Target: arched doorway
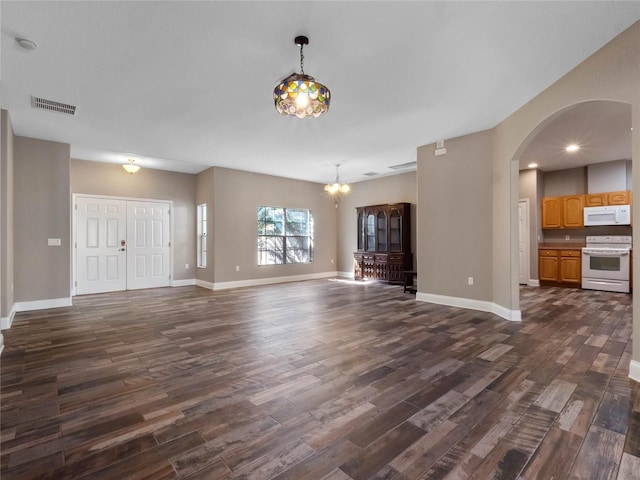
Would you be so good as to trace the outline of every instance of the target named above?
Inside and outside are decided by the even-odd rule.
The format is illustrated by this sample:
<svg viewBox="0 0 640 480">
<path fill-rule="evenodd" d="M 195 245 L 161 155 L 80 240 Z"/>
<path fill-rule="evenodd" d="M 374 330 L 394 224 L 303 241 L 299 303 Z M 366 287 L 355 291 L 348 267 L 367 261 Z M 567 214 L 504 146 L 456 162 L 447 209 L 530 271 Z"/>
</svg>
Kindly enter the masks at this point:
<svg viewBox="0 0 640 480">
<path fill-rule="evenodd" d="M 524 216 L 528 222 L 525 229 L 519 224 L 519 284 L 537 286 L 540 275 L 538 268 L 538 246 L 547 244 L 577 248 L 584 246 L 586 235 L 631 235 L 631 228 L 592 228 L 564 227 L 549 229 L 541 228 L 541 198 L 546 197 L 555 197 L 593 193 L 598 189 L 610 191 L 631 190 L 631 162 L 632 152 L 631 129 L 631 104 L 611 101 L 588 101 L 569 106 L 557 112 L 540 123 L 522 144 L 512 164 L 519 171 L 519 223 L 523 218 L 523 206 L 529 207 Z M 579 146 L 578 151 L 568 152 L 566 147 L 572 144 Z M 528 279 L 522 279 L 522 270 L 529 273 Z M 523 262 L 523 252 L 529 257 Z M 522 231 L 526 232 L 526 238 L 521 238 Z"/>
</svg>

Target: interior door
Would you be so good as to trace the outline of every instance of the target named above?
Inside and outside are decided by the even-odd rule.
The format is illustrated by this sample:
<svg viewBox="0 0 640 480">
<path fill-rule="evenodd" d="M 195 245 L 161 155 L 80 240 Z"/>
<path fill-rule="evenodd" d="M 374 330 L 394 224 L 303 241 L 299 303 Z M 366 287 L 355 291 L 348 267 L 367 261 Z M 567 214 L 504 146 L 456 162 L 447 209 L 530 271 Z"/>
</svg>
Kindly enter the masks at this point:
<svg viewBox="0 0 640 480">
<path fill-rule="evenodd" d="M 170 204 L 162 202 L 127 201 L 127 289 L 137 289 L 170 286 Z"/>
<path fill-rule="evenodd" d="M 76 210 L 76 294 L 82 294 L 101 293 L 111 291 L 125 290 L 127 285 L 126 251 L 121 242 L 126 241 L 126 201 L 99 198 L 83 197 L 77 197 Z"/>
<path fill-rule="evenodd" d="M 171 258 L 170 235 L 170 202 L 152 202 L 76 196 L 76 294 L 102 293 L 132 289 L 150 288 L 170 286 L 171 280 L 170 262 Z"/>
<path fill-rule="evenodd" d="M 519 240 L 518 244 L 519 268 L 519 284 L 528 284 L 529 272 L 529 217 L 528 213 L 529 202 L 526 200 L 520 200 L 518 213 L 519 223 Z"/>
</svg>

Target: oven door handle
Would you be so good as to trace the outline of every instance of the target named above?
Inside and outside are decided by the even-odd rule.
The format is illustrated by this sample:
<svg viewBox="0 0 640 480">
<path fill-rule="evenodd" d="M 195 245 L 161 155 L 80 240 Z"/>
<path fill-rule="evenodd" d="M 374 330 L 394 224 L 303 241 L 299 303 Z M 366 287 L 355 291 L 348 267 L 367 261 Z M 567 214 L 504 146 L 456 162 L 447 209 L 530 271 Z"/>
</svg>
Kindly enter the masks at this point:
<svg viewBox="0 0 640 480">
<path fill-rule="evenodd" d="M 583 251 L 582 253 L 585 255 L 593 256 L 606 257 L 618 257 L 622 256 L 629 255 L 629 252 L 595 252 Z"/>
</svg>

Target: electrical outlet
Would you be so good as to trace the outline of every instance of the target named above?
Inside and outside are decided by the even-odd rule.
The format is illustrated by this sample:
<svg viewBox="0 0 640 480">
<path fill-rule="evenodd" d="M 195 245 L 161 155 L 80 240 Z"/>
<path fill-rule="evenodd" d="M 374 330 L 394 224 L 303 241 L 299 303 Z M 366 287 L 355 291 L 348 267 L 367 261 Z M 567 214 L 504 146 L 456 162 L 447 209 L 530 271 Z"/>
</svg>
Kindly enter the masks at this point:
<svg viewBox="0 0 640 480">
<path fill-rule="evenodd" d="M 185 269 L 188 269 L 189 268 L 189 264 L 187 262 L 185 265 Z"/>
<path fill-rule="evenodd" d="M 331 259 L 331 262 L 329 263 L 333 264 L 334 263 L 334 259 Z"/>
<path fill-rule="evenodd" d="M 474 278 L 472 277 L 468 277 L 468 285 L 474 285 Z"/>
<path fill-rule="evenodd" d="M 240 267 L 241 266 L 237 265 L 236 265 L 235 269 L 236 267 L 236 272 L 240 271 Z"/>
<path fill-rule="evenodd" d="M 565 239 L 566 241 L 570 240 L 570 235 L 565 235 Z"/>
</svg>

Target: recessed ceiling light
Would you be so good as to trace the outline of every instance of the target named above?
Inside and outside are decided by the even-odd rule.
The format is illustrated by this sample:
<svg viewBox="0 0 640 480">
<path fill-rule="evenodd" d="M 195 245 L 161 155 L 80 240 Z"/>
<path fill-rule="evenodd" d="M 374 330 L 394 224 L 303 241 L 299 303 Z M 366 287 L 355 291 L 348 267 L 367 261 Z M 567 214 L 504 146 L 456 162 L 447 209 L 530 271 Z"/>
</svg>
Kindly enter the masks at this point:
<svg viewBox="0 0 640 480">
<path fill-rule="evenodd" d="M 536 163 L 530 163 L 529 165 L 528 163 L 528 168 L 535 168 L 539 165 Z"/>
<path fill-rule="evenodd" d="M 15 39 L 19 46 L 25 50 L 29 51 L 33 51 L 37 49 L 38 47 L 37 43 L 34 41 L 30 39 L 20 37 L 16 37 Z"/>
<path fill-rule="evenodd" d="M 576 144 L 571 144 L 567 146 L 566 149 L 567 152 L 575 152 L 579 150 L 579 146 Z"/>
</svg>

